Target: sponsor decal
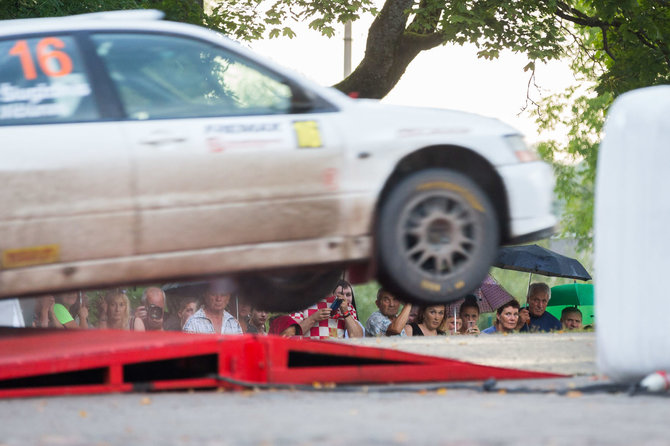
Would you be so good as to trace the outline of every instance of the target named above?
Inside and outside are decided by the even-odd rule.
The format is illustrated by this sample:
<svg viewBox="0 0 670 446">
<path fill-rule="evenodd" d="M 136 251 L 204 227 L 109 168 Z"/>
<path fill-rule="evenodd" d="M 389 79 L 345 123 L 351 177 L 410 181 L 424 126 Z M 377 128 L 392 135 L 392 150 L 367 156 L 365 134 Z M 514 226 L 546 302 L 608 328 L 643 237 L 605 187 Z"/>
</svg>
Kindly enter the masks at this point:
<svg viewBox="0 0 670 446">
<path fill-rule="evenodd" d="M 314 121 L 294 121 L 293 125 L 296 134 L 298 147 L 301 148 L 317 148 L 322 147 L 322 142 L 318 122 Z"/>
<path fill-rule="evenodd" d="M 8 103 L 13 102 L 26 102 L 31 105 L 38 104 L 46 100 L 68 97 L 82 97 L 87 96 L 92 93 L 90 87 L 87 83 L 63 84 L 56 83 L 51 85 L 44 83 L 39 83 L 35 86 L 23 88 L 15 86 L 9 83 L 2 83 L 0 86 L 0 102 Z"/>
<path fill-rule="evenodd" d="M 57 116 L 66 116 L 70 108 L 63 104 L 56 103 L 52 104 L 37 104 L 33 105 L 29 104 L 17 103 L 16 104 L 0 105 L 0 119 L 4 120 L 15 119 L 23 119 L 44 117 Z"/>
<path fill-rule="evenodd" d="M 56 244 L 48 245 L 6 250 L 2 254 L 2 264 L 3 268 L 15 268 L 43 264 L 54 263 L 58 261 L 60 257 L 60 247 Z"/>
<path fill-rule="evenodd" d="M 259 133 L 278 132 L 281 128 L 281 124 L 277 121 L 272 123 L 250 123 L 228 124 L 213 124 L 205 126 L 205 133 L 239 134 L 242 133 Z"/>
<path fill-rule="evenodd" d="M 72 100 L 88 96 L 92 93 L 90 85 L 80 80 L 76 82 L 76 76 L 64 77 L 73 73 L 73 63 L 71 57 L 66 51 L 66 45 L 61 39 L 54 37 L 47 37 L 33 42 L 32 49 L 28 40 L 18 40 L 7 53 L 8 57 L 4 63 L 8 63 L 13 60 L 20 63 L 24 80 L 19 82 L 15 85 L 9 82 L 0 83 L 0 119 L 5 120 L 61 116 L 67 116 L 72 109 Z M 47 77 L 49 81 L 26 86 L 24 82 L 36 80 L 41 73 Z M 56 78 L 65 78 L 57 81 Z"/>
<path fill-rule="evenodd" d="M 227 150 L 244 149 L 270 149 L 278 145 L 281 146 L 284 141 L 281 139 L 267 139 L 245 140 L 225 140 L 214 137 L 209 137 L 206 141 L 210 153 L 219 153 Z"/>
<path fill-rule="evenodd" d="M 216 124 L 209 124 L 205 126 L 204 131 L 206 135 L 206 142 L 210 153 L 218 153 L 230 150 L 243 149 L 263 149 L 267 150 L 275 148 L 287 147 L 288 142 L 288 138 L 286 134 L 286 127 L 282 128 L 282 122 L 252 122 L 250 123 Z"/>
<path fill-rule="evenodd" d="M 48 77 L 58 77 L 65 76 L 71 73 L 73 68 L 73 64 L 69 55 L 63 51 L 59 51 L 66 47 L 65 43 L 60 39 L 56 37 L 47 37 L 38 41 L 35 46 L 34 51 L 37 56 L 37 62 L 41 71 Z M 18 40 L 8 52 L 10 56 L 18 57 L 22 67 L 24 78 L 28 80 L 34 80 L 38 77 L 35 61 L 32 55 L 31 48 L 26 40 Z"/>
</svg>

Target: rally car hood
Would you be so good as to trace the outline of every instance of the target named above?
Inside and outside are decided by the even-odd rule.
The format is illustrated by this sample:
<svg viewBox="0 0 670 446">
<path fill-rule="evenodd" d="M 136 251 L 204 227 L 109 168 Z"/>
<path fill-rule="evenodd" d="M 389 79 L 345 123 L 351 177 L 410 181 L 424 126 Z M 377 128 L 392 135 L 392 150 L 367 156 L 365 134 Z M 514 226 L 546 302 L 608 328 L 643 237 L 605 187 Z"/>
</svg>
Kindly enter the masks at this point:
<svg viewBox="0 0 670 446">
<path fill-rule="evenodd" d="M 352 107 L 358 111 L 361 116 L 366 116 L 373 121 L 378 121 L 384 125 L 397 127 L 400 132 L 421 134 L 430 133 L 465 133 L 494 134 L 503 135 L 518 134 L 519 131 L 497 119 L 466 112 L 446 109 L 428 108 L 404 106 L 385 104 L 377 100 L 354 100 Z"/>
</svg>

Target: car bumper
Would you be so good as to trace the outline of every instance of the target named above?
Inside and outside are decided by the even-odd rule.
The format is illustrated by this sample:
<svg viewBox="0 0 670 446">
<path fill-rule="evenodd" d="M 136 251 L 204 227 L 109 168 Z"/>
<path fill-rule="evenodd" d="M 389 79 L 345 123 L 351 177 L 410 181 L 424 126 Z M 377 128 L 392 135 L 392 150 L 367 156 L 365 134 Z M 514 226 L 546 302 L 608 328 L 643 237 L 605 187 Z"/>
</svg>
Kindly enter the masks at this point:
<svg viewBox="0 0 670 446">
<path fill-rule="evenodd" d="M 506 188 L 510 221 L 507 242 L 531 241 L 551 235 L 557 222 L 556 217 L 552 211 L 554 182 L 554 177 L 550 166 L 542 162 L 532 162 L 499 167 L 498 169 Z"/>
</svg>

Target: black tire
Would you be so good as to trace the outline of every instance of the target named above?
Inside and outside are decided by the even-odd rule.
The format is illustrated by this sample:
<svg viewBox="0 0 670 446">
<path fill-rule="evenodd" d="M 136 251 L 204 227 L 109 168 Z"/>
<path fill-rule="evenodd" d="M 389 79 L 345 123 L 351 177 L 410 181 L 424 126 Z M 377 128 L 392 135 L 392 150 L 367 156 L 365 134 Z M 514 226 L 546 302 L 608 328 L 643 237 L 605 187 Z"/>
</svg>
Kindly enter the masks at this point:
<svg viewBox="0 0 670 446">
<path fill-rule="evenodd" d="M 270 312 L 290 312 L 303 310 L 327 296 L 333 291 L 337 282 L 342 276 L 342 270 L 332 269 L 326 269 L 295 271 L 279 271 L 252 273 L 243 275 L 238 278 L 238 290 L 241 298 L 256 308 Z"/>
<path fill-rule="evenodd" d="M 480 285 L 494 260 L 499 244 L 499 231 L 497 215 L 489 199 L 477 184 L 464 175 L 447 169 L 434 168 L 416 172 L 403 179 L 390 190 L 380 207 L 376 227 L 376 257 L 378 268 L 378 279 L 382 285 L 397 294 L 399 298 L 420 304 L 446 303 L 459 299 Z"/>
</svg>

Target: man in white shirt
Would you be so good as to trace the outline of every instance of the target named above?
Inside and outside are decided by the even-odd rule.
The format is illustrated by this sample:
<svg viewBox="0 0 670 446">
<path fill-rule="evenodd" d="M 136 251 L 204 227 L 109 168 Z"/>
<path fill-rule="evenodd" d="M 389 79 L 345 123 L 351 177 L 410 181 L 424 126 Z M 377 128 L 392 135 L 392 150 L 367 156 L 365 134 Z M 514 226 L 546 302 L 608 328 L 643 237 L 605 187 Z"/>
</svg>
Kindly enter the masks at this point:
<svg viewBox="0 0 670 446">
<path fill-rule="evenodd" d="M 189 333 L 230 334 L 243 334 L 241 327 L 237 320 L 229 313 L 225 309 L 229 302 L 231 297 L 231 290 L 220 287 L 211 287 L 205 292 L 204 299 L 204 305 L 191 316 L 183 327 L 183 331 Z"/>
</svg>

